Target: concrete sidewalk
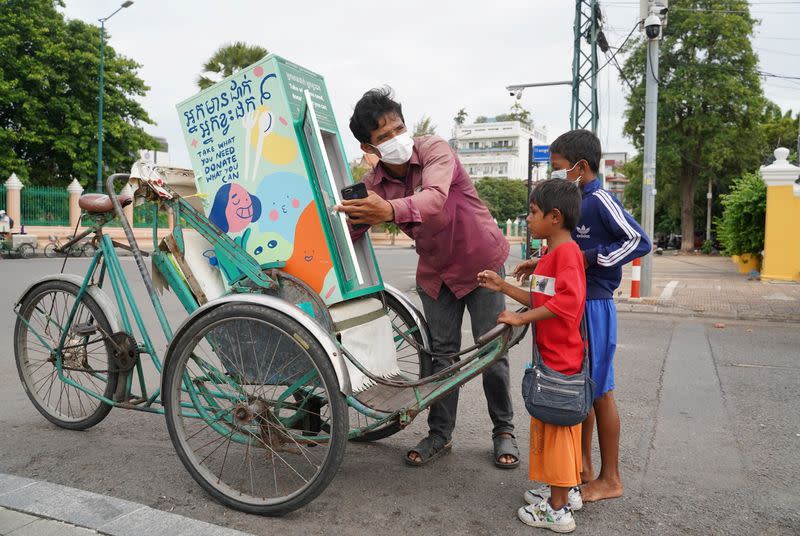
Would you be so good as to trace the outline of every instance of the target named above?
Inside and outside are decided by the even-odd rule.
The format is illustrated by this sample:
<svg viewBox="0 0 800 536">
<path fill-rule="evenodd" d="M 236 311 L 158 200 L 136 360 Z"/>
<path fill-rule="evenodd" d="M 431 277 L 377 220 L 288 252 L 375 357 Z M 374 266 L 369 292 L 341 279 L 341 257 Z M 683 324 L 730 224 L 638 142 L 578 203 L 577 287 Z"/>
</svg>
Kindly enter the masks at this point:
<svg viewBox="0 0 800 536">
<path fill-rule="evenodd" d="M 250 534 L 163 511 L 130 501 L 46 482 L 0 473 L 0 536 L 89 536 L 95 534 L 115 536 L 197 536 L 246 536 Z"/>
<path fill-rule="evenodd" d="M 711 318 L 749 320 L 765 320 L 800 323 L 800 283 L 748 280 L 747 276 L 739 273 L 736 267 L 729 258 L 698 255 L 665 255 L 654 257 L 652 297 L 634 299 L 630 297 L 631 268 L 627 264 L 623 271 L 623 281 L 615 296 L 619 311 L 655 313 L 683 316 L 695 316 Z"/>
</svg>

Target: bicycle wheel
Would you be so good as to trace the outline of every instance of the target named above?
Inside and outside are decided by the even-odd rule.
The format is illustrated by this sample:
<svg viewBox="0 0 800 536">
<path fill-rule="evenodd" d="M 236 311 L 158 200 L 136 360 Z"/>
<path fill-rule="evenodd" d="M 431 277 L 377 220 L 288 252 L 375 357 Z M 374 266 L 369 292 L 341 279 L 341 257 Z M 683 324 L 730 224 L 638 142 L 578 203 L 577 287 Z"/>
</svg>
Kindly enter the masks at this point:
<svg viewBox="0 0 800 536">
<path fill-rule="evenodd" d="M 92 257 L 95 255 L 96 249 L 94 245 L 90 243 L 86 243 L 82 246 L 81 251 L 83 256 L 88 257 Z"/>
<path fill-rule="evenodd" d="M 53 243 L 49 243 L 45 246 L 44 251 L 44 255 L 48 258 L 52 258 L 56 256 L 57 254 L 56 249 L 56 245 Z"/>
<path fill-rule="evenodd" d="M 423 339 L 420 332 L 421 328 L 396 298 L 390 294 L 384 293 L 388 314 L 393 327 L 397 356 L 397 361 L 401 371 L 407 378 L 414 380 L 428 376 L 432 373 L 432 359 L 425 351 L 421 352 L 407 341 L 405 337 L 411 338 L 421 348 L 423 344 Z M 353 441 L 374 441 L 388 437 L 398 432 L 401 428 L 398 420 L 392 420 L 353 437 Z M 350 408 L 350 419 L 353 431 L 368 427 L 377 420 Z"/>
<path fill-rule="evenodd" d="M 30 244 L 21 244 L 18 249 L 18 252 L 21 258 L 27 259 L 33 257 L 35 252 L 34 247 Z"/>
<path fill-rule="evenodd" d="M 166 359 L 162 392 L 169 435 L 180 459 L 191 475 L 205 490 L 224 505 L 249 513 L 263 515 L 282 515 L 307 504 L 323 491 L 334 477 L 345 452 L 348 428 L 346 407 L 332 364 L 319 342 L 299 323 L 283 313 L 258 305 L 236 302 L 223 304 L 198 317 L 174 342 Z"/>
<path fill-rule="evenodd" d="M 17 370 L 26 393 L 38 411 L 51 422 L 61 427 L 74 430 L 84 430 L 100 422 L 110 411 L 112 407 L 85 392 L 89 391 L 111 398 L 116 387 L 118 372 L 107 372 L 111 367 L 111 346 L 103 338 L 103 334 L 110 334 L 112 329 L 104 312 L 91 296 L 83 294 L 72 322 L 66 325 L 70 311 L 75 303 L 79 287 L 66 281 L 48 281 L 38 286 L 28 294 L 20 305 L 14 333 L 14 347 Z M 80 388 L 66 383 L 59 378 L 56 366 L 57 353 L 46 348 L 44 344 L 56 349 L 65 330 L 67 334 L 64 346 L 59 353 L 62 359 L 63 375 L 77 384 Z M 83 333 L 94 331 L 91 336 L 75 332 L 78 326 Z"/>
</svg>

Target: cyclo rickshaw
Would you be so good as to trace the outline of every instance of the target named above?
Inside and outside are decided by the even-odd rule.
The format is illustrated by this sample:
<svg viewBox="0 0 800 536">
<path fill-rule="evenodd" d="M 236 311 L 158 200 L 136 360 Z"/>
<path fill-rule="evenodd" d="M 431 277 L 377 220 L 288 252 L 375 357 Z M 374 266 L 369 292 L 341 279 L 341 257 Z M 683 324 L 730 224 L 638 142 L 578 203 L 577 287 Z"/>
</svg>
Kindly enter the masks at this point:
<svg viewBox="0 0 800 536">
<path fill-rule="evenodd" d="M 84 277 L 62 273 L 43 278 L 25 290 L 15 306 L 14 350 L 18 372 L 27 395 L 41 414 L 56 425 L 82 431 L 101 422 L 113 407 L 164 414 L 172 445 L 191 476 L 218 501 L 237 510 L 264 515 L 282 515 L 309 503 L 327 487 L 341 463 L 348 440 L 377 440 L 394 434 L 435 401 L 481 373 L 523 336 L 525 330 L 499 325 L 452 358 L 452 366 L 431 375 L 430 341 L 424 318 L 407 297 L 381 281 L 368 236 L 358 241 L 359 253 L 350 237 L 330 231 L 334 222 L 346 231 L 344 217 L 330 211 L 338 199 L 335 180 L 352 181 L 348 173 L 332 172 L 330 144 L 322 138 L 310 95 L 305 92 L 307 106 L 298 110 L 296 129 L 317 194 L 307 208 L 329 241 L 335 275 L 310 281 L 297 276 L 296 257 L 265 262 L 260 249 L 272 247 L 273 237 L 263 245 L 246 232 L 232 235 L 233 224 L 217 224 L 214 209 L 203 205 L 202 181 L 190 171 L 137 163 L 130 174 L 114 174 L 106 180 L 108 195 L 86 194 L 79 200 L 87 228 L 61 247 L 65 251 L 88 236 L 97 250 Z M 162 353 L 156 349 L 116 252 L 119 247 L 130 251 L 168 345 Z M 142 252 L 122 207 L 134 201 L 151 205 L 153 216 L 153 253 Z M 313 232 L 299 217 L 294 247 L 304 268 L 322 253 L 304 242 Z M 189 315 L 173 330 L 158 292 L 169 288 Z M 159 241 L 159 211 L 171 210 L 175 228 Z M 113 241 L 108 231 L 108 224 L 119 221 L 128 244 Z M 253 215 L 255 202 L 244 205 L 244 194 L 229 214 Z M 134 196 L 116 194 L 120 182 L 135 184 Z M 325 289 L 333 279 L 343 288 L 332 292 Z M 250 139 L 257 148 L 264 140 L 258 133 Z M 151 257 L 152 275 L 146 265 L 145 256 Z M 273 108 L 270 119 L 282 119 Z"/>
</svg>

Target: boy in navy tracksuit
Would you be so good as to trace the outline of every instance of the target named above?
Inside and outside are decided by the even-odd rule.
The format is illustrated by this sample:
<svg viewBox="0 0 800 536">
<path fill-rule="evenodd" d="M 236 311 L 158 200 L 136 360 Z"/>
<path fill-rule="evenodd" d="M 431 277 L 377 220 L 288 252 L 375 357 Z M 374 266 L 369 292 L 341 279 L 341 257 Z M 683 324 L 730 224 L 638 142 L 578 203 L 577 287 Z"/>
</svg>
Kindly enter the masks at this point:
<svg viewBox="0 0 800 536">
<path fill-rule="evenodd" d="M 622 496 L 623 488 L 618 467 L 619 453 L 620 419 L 613 394 L 614 386 L 613 359 L 616 346 L 617 318 L 613 295 L 620 283 L 623 265 L 651 251 L 651 242 L 639 225 L 622 207 L 616 198 L 601 187 L 596 177 L 601 159 L 601 146 L 598 138 L 588 130 L 572 130 L 558 137 L 550 146 L 553 177 L 575 182 L 582 191 L 581 217 L 572 235 L 583 253 L 586 269 L 586 298 L 585 315 L 587 323 L 592 375 L 596 387 L 594 407 L 582 428 L 582 499 L 587 502 Z M 591 441 L 596 417 L 601 458 L 601 470 L 595 481 L 591 455 Z M 518 266 L 514 275 L 521 276 L 532 271 L 536 261 L 532 259 Z"/>
</svg>

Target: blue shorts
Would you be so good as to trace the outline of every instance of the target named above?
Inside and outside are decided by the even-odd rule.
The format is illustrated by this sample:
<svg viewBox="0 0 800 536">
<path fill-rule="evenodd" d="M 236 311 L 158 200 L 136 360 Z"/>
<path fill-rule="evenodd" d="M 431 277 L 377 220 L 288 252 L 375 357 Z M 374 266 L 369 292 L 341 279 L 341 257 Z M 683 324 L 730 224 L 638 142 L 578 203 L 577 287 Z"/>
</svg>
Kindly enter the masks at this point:
<svg viewBox="0 0 800 536">
<path fill-rule="evenodd" d="M 615 305 L 613 299 L 586 300 L 585 311 L 591 366 L 591 375 L 595 385 L 595 400 L 615 388 L 613 361 L 617 340 L 617 317 Z"/>
</svg>

